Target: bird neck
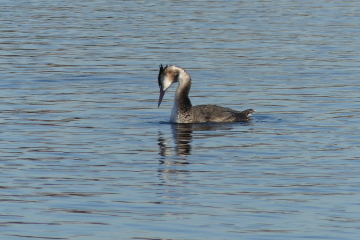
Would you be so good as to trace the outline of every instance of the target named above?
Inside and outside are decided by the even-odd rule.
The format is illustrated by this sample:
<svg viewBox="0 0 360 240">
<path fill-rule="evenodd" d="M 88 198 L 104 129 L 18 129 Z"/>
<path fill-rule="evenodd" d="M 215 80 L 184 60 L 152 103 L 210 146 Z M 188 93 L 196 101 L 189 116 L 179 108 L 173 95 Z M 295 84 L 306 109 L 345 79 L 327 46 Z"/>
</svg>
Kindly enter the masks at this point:
<svg viewBox="0 0 360 240">
<path fill-rule="evenodd" d="M 191 80 L 190 75 L 183 70 L 181 69 L 178 80 L 179 84 L 175 95 L 175 102 L 176 102 L 179 109 L 179 111 L 189 110 L 192 107 L 191 102 L 189 98 L 189 94 L 191 86 Z"/>
<path fill-rule="evenodd" d="M 171 120 L 175 122 L 178 122 L 179 118 L 182 118 L 182 116 L 187 116 L 190 114 L 192 106 L 191 102 L 189 98 L 189 94 L 191 86 L 191 80 L 190 75 L 183 70 L 181 68 L 178 80 L 179 84 L 177 89 L 175 95 L 174 103 L 171 116 Z"/>
</svg>

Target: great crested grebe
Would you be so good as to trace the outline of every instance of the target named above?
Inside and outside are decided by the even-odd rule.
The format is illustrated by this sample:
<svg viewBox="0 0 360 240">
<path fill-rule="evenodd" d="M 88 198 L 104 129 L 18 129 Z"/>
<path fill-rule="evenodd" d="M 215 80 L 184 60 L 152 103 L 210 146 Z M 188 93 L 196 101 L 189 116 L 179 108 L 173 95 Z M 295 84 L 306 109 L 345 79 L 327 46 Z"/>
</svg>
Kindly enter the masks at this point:
<svg viewBox="0 0 360 240">
<path fill-rule="evenodd" d="M 175 96 L 174 103 L 170 119 L 171 122 L 182 123 L 192 123 L 215 122 L 247 122 L 251 120 L 250 116 L 256 111 L 252 109 L 248 109 L 244 111 L 238 111 L 214 105 L 204 105 L 192 106 L 189 96 L 191 85 L 191 77 L 185 70 L 179 67 L 172 65 L 163 67 L 161 64 L 158 77 L 158 82 L 160 90 L 160 94 L 158 104 L 159 107 L 166 91 L 174 82 L 179 82 L 179 84 Z"/>
</svg>

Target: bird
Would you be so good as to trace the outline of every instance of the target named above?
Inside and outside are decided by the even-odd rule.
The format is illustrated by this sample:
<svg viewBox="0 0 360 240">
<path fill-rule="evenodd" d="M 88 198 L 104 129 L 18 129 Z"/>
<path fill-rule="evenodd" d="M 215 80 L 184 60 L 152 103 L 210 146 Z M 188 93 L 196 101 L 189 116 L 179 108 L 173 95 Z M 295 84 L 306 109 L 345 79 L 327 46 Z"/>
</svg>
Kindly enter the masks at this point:
<svg viewBox="0 0 360 240">
<path fill-rule="evenodd" d="M 161 64 L 159 67 L 158 81 L 160 92 L 158 103 L 158 109 L 166 92 L 173 83 L 179 83 L 175 95 L 174 102 L 170 118 L 170 122 L 179 123 L 206 123 L 215 122 L 219 123 L 232 122 L 247 122 L 251 120 L 250 116 L 257 111 L 253 109 L 248 109 L 244 111 L 238 111 L 228 108 L 222 107 L 215 105 L 202 105 L 192 106 L 189 96 L 192 81 L 190 75 L 182 68 L 174 65 L 164 66 Z"/>
</svg>

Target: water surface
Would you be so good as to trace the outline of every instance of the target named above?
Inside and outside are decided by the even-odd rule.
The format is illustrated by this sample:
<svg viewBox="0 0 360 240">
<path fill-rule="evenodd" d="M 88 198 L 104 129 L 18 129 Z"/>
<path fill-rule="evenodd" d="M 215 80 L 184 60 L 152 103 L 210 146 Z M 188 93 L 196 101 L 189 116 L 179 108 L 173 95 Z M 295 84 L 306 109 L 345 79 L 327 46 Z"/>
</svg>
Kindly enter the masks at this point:
<svg viewBox="0 0 360 240">
<path fill-rule="evenodd" d="M 54 2 L 38 1 L 2 1 L 0 62 L 2 67 L 2 79 L 0 83 L 1 113 L 0 117 L 1 145 L 0 159 L 1 217 L 1 239 L 287 239 L 357 239 L 359 235 L 360 170 L 359 91 L 359 65 L 358 16 L 360 5 L 357 1 L 175 1 L 93 1 L 77 2 L 64 0 Z M 239 110 L 255 108 L 258 112 L 250 123 L 210 124 L 170 124 L 169 119 L 175 86 L 168 91 L 161 107 L 157 108 L 158 89 L 157 76 L 159 63 L 180 65 L 191 74 L 193 81 L 191 96 L 193 104 L 214 103 Z"/>
</svg>

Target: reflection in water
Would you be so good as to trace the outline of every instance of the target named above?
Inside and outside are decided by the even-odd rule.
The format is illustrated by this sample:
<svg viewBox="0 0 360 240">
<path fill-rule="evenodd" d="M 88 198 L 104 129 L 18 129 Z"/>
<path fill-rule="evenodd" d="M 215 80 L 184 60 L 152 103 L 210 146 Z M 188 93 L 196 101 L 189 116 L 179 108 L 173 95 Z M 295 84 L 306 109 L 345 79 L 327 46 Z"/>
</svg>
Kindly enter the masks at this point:
<svg viewBox="0 0 360 240">
<path fill-rule="evenodd" d="M 193 128 L 193 124 L 171 124 L 173 139 L 175 143 L 175 152 L 176 156 L 187 156 L 191 154 L 191 145 L 190 143 L 192 139 Z M 159 155 L 164 156 L 170 156 L 171 154 L 171 147 L 167 144 L 170 140 L 165 139 L 162 133 L 160 131 L 159 134 L 158 142 L 159 148 Z"/>
<path fill-rule="evenodd" d="M 187 156 L 191 154 L 191 144 L 193 129 L 193 124 L 173 124 L 171 125 L 172 129 L 173 138 L 175 142 L 175 152 L 177 156 Z"/>
<path fill-rule="evenodd" d="M 188 156 L 191 155 L 192 147 L 191 143 L 193 139 L 193 132 L 204 131 L 201 134 L 201 138 L 210 136 L 214 138 L 214 131 L 218 130 L 222 130 L 226 133 L 233 128 L 233 125 L 228 123 L 224 124 L 218 123 L 201 123 L 193 124 L 189 123 L 185 124 L 183 123 L 177 124 L 171 124 L 172 134 L 173 135 L 172 139 L 166 139 L 163 133 L 159 131 L 158 143 L 159 147 L 159 153 L 163 158 L 159 161 L 162 166 L 158 171 L 159 175 L 160 185 L 171 186 L 169 185 L 180 187 L 171 192 L 167 191 L 161 194 L 168 199 L 174 199 L 185 195 L 181 187 L 189 182 L 188 180 L 191 173 L 187 168 L 183 168 L 183 166 L 190 163 Z M 174 155 L 178 157 L 168 157 Z M 220 137 L 224 135 L 220 133 Z M 157 202 L 160 204 L 164 202 Z M 170 144 L 174 142 L 174 145 Z"/>
<path fill-rule="evenodd" d="M 160 130 L 158 136 L 159 153 L 160 156 L 167 156 L 171 155 L 171 147 L 168 146 L 167 143 L 169 140 L 165 139 L 163 134 Z"/>
<path fill-rule="evenodd" d="M 192 148 L 191 143 L 193 136 L 193 131 L 209 131 L 224 130 L 228 130 L 232 129 L 231 124 L 222 124 L 214 123 L 208 124 L 200 123 L 202 124 L 181 123 L 177 124 L 173 123 L 175 124 L 171 124 L 173 138 L 175 145 L 175 156 L 186 156 L 191 155 Z M 159 144 L 159 155 L 164 156 L 170 156 L 172 151 L 172 147 L 167 144 L 172 140 L 165 139 L 161 131 L 159 131 L 158 146 Z"/>
</svg>

